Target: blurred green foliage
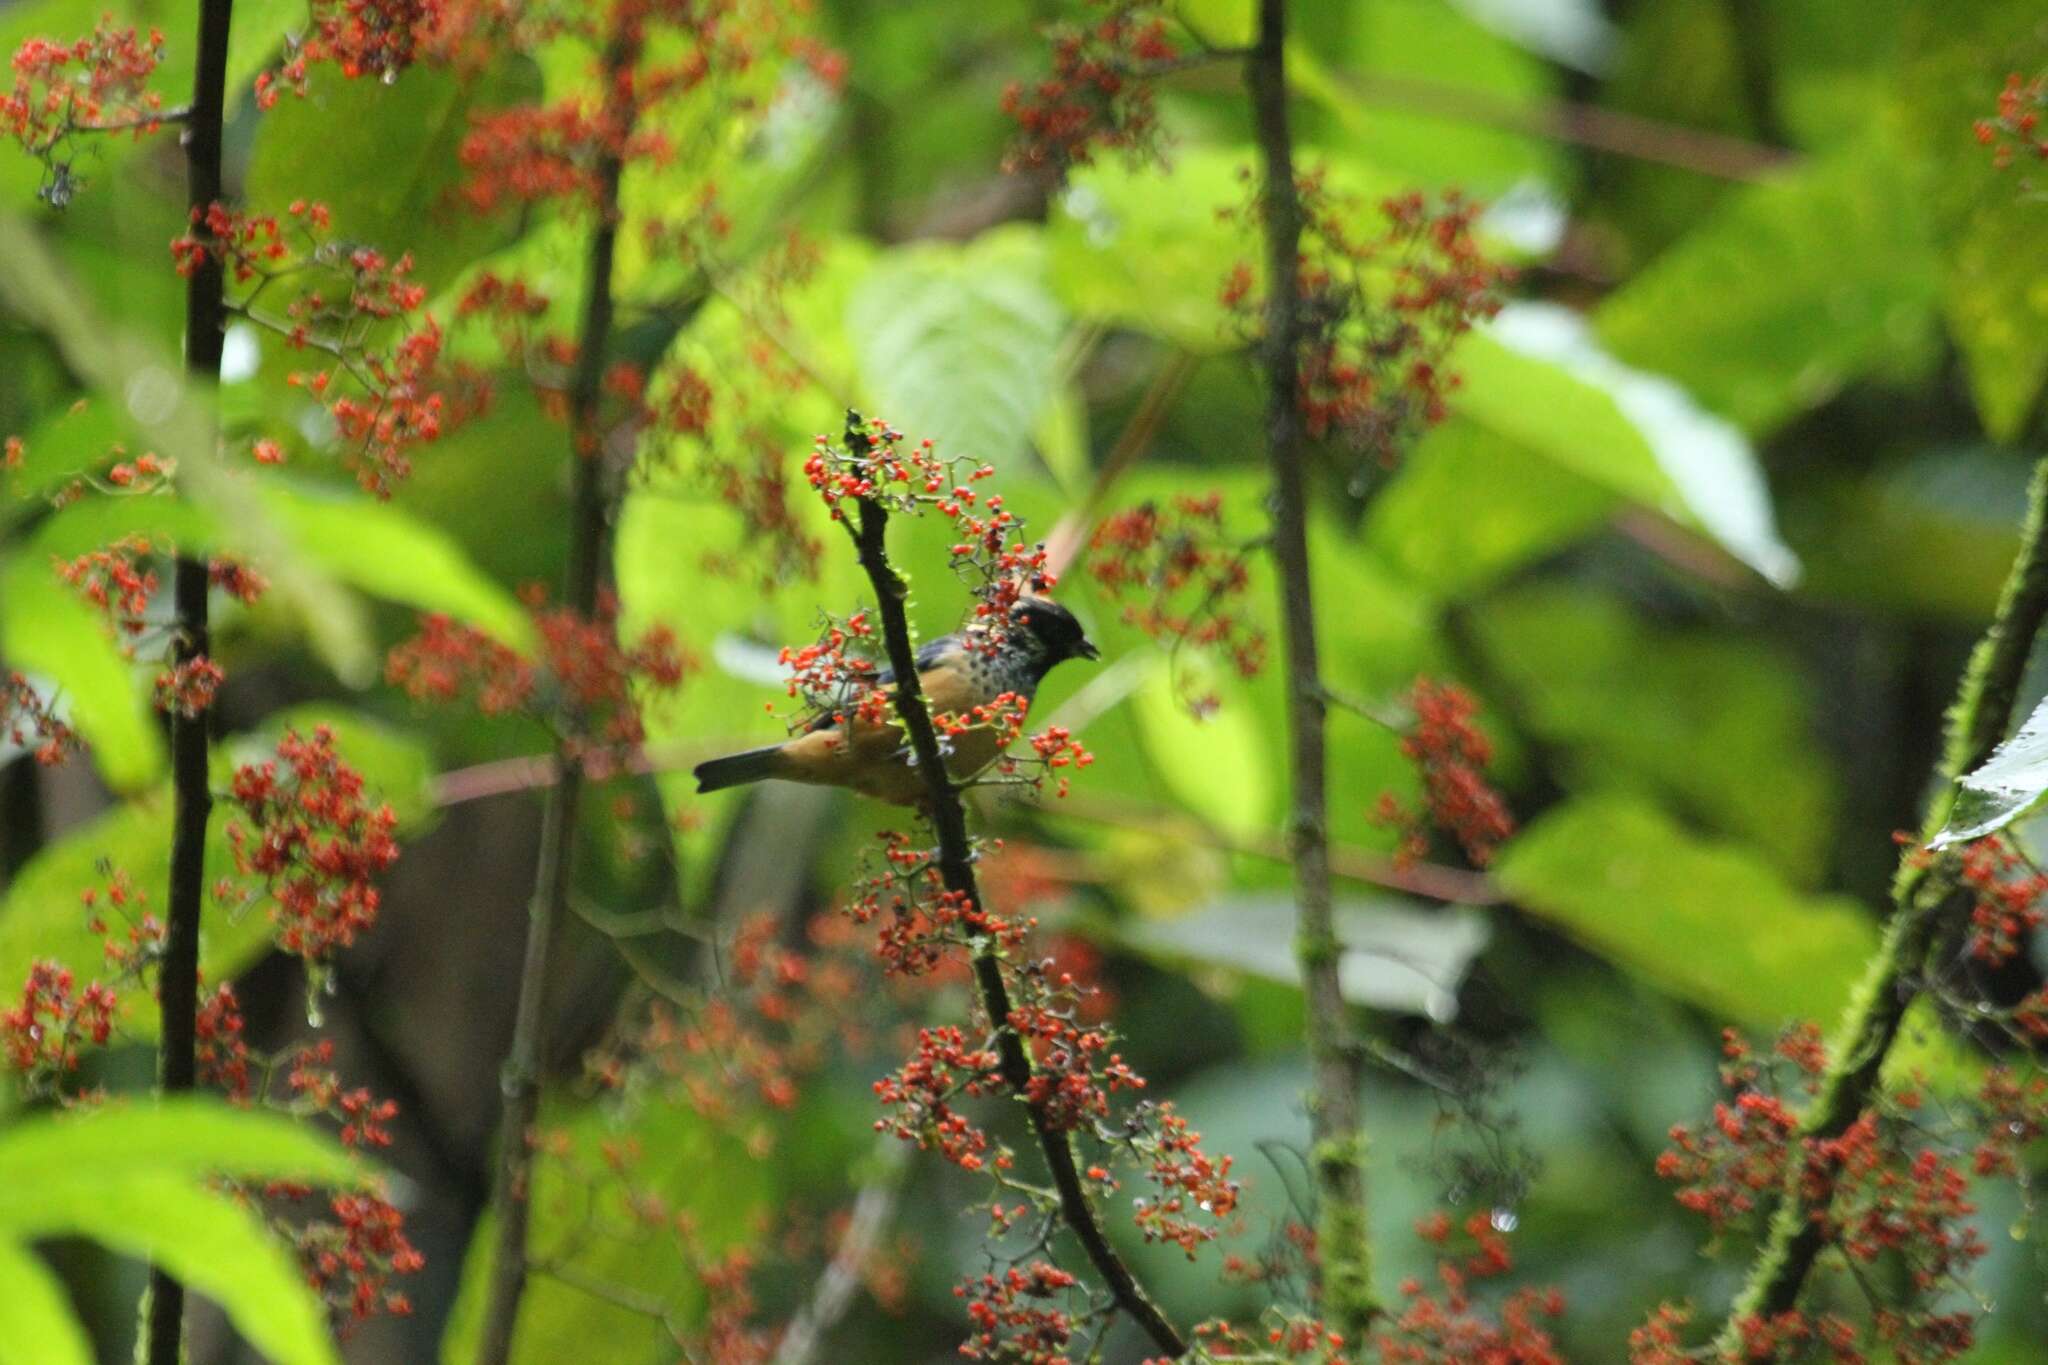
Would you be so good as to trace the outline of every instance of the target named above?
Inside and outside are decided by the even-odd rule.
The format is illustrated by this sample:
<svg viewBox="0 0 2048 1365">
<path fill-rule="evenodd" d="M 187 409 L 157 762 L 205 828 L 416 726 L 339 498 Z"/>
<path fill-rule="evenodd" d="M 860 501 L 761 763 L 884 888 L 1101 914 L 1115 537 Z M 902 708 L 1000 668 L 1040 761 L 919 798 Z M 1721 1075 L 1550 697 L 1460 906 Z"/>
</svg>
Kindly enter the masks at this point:
<svg viewBox="0 0 2048 1365">
<path fill-rule="evenodd" d="M 1535 1169 L 1510 1189 L 1529 1278 L 1566 1287 L 1572 1355 L 1602 1360 L 1660 1297 L 1715 1303 L 1727 1287 L 1649 1171 L 1669 1124 L 1705 1109 L 1719 1027 L 1834 1019 L 1876 940 L 1891 830 L 1914 825 L 1941 701 L 2009 560 L 2024 470 L 2048 437 L 2048 211 L 1970 137 L 2007 73 L 2048 64 L 2038 4 L 2023 0 L 1633 4 L 1367 0 L 1299 6 L 1295 111 L 1306 148 L 1368 220 L 1385 192 L 1460 187 L 1503 203 L 1481 226 L 1523 269 L 1526 301 L 1458 347 L 1455 413 L 1389 471 L 1319 449 L 1315 565 L 1329 686 L 1387 708 L 1424 673 L 1476 691 L 1522 831 L 1469 907 L 1363 884 L 1395 848 L 1374 802 L 1418 792 L 1396 733 L 1343 709 L 1332 715 L 1332 813 L 1361 1005 L 1395 1051 L 1426 1035 L 1482 1076 L 1507 1138 L 1459 1137 L 1429 1086 L 1389 1070 L 1369 1098 L 1386 1281 L 1423 1262 L 1405 1228 L 1444 1197 L 1491 1197 L 1472 1165 Z M 811 22 L 850 62 L 843 91 L 770 61 L 745 77 L 770 114 L 744 131 L 685 103 L 667 131 L 693 154 L 629 171 L 619 293 L 647 346 L 708 376 L 717 394 L 705 439 L 646 449 L 616 519 L 613 566 L 625 632 L 670 623 L 705 666 L 648 716 L 655 796 L 676 874 L 637 878 L 593 857 L 592 898 L 704 917 L 750 836 L 742 797 L 695 798 L 690 761 L 779 736 L 772 657 L 862 592 L 843 534 L 797 486 L 791 512 L 823 552 L 809 577 L 778 561 L 701 474 L 707 461 L 792 470 L 849 403 L 995 466 L 1006 503 L 1047 535 L 1100 491 L 1100 510 L 1218 490 L 1228 534 L 1250 542 L 1265 528 L 1260 397 L 1222 281 L 1258 254 L 1242 213 L 1250 131 L 1228 66 L 1165 81 L 1166 168 L 1103 161 L 1056 191 L 1001 177 L 1003 85 L 1042 69 L 1033 24 L 1059 5 L 826 0 Z M 545 737 L 515 721 L 423 712 L 380 684 L 375 657 L 431 610 L 530 645 L 519 588 L 556 577 L 566 536 L 564 434 L 514 373 L 500 374 L 493 409 L 429 449 L 389 504 L 356 490 L 270 341 L 237 329 L 219 407 L 231 454 L 262 433 L 290 448 L 290 475 L 235 500 L 204 479 L 192 501 L 87 498 L 52 511 L 46 496 L 120 444 L 169 439 L 137 417 L 120 369 L 81 367 L 74 347 L 110 320 L 143 357 L 172 355 L 183 307 L 165 248 L 184 215 L 174 137 L 96 152 L 67 213 L 35 207 L 36 168 L 0 154 L 0 218 L 55 261 L 64 314 L 0 286 L 0 429 L 27 443 L 0 508 L 0 659 L 55 687 L 90 749 L 104 808 L 50 832 L 0 898 L 0 985 L 40 956 L 93 968 L 77 897 L 114 857 L 143 888 L 161 886 L 169 854 L 164 748 L 138 671 L 48 568 L 129 531 L 259 554 L 308 585 L 222 623 L 229 673 L 289 674 L 293 699 L 219 740 L 223 763 L 285 726 L 328 723 L 415 840 L 432 837 L 435 772 L 536 753 Z M 990 803 L 990 827 L 1077 870 L 1043 917 L 1103 950 L 1131 1053 L 1252 1182 L 1248 1238 L 1286 1212 L 1304 1138 L 1298 997 L 1280 957 L 1278 825 L 1287 781 L 1282 679 L 1161 651 L 1079 565 L 1060 588 L 1104 650 L 1104 667 L 1057 672 L 1038 704 L 1096 752 L 1069 809 Z M 576 54 L 543 49 L 471 77 L 414 70 L 391 86 L 326 80 L 262 117 L 245 98 L 233 110 L 234 181 L 257 209 L 324 199 L 341 233 L 415 258 L 442 317 L 481 271 L 536 280 L 561 326 L 580 308 L 582 221 L 540 213 L 479 217 L 449 196 L 468 112 L 584 81 Z M 90 1157 L 125 1193 L 95 1212 L 0 1172 L 0 1359 L 84 1359 L 58 1288 L 26 1241 L 59 1230 L 150 1251 L 185 1217 L 195 1279 L 275 1359 L 326 1359 L 289 1293 L 234 1211 L 191 1178 Z M 657 1095 L 560 1100 L 552 1116 L 587 1166 L 609 1142 L 636 1141 L 651 1158 L 635 1175 L 724 1248 L 788 1205 L 832 1207 L 866 1171 L 867 1083 L 894 1059 L 855 1054 L 777 1125 L 767 1162 Z M 901 1317 L 856 1312 L 840 1359 L 947 1359 L 956 1308 L 948 1287 L 979 1233 L 941 1215 L 960 1187 L 919 1166 L 908 1225 L 925 1251 Z M 675 1266 L 581 1233 L 614 1217 L 559 1172 L 536 1195 L 539 1253 L 650 1296 L 676 1290 Z M 523 1360 L 659 1349 L 648 1315 L 551 1282 L 530 1300 Z M 1997 1225 L 1984 1290 L 2001 1303 L 1981 1359 L 2022 1360 L 2048 1329 L 2029 1259 Z M 715 183 L 734 220 L 721 277 L 703 279 L 638 231 Z M 945 574 L 946 527 L 903 523 L 896 546 L 927 638 L 956 625 L 966 597 Z M 807 900 L 829 899 L 890 814 L 838 804 L 807 857 Z M 31 0 L 0 9 L 0 42 L 89 29 L 104 0 Z M 210 922 L 202 946 L 209 981 L 250 967 L 268 937 L 260 912 Z M 274 54 L 298 7 L 237 5 L 237 79 Z M 1218 1308 L 1212 1271 L 1141 1250 L 1178 1314 Z M 797 228 L 817 261 L 769 299 L 748 275 Z M 446 1358 L 466 1359 L 486 1226 L 452 1305 Z M 1242 613 L 1277 633 L 1270 569 L 1255 557 Z M 1225 42 L 1247 7 L 1188 0 L 1187 19 Z M 1108 463 L 1133 423 L 1151 423 L 1127 468 Z M 38 1132 L 34 1118 L 0 1136 L 0 1164 Z M 240 1129 L 207 1162 L 268 1149 Z M 490 365 L 489 348 L 456 337 L 455 356 Z"/>
</svg>

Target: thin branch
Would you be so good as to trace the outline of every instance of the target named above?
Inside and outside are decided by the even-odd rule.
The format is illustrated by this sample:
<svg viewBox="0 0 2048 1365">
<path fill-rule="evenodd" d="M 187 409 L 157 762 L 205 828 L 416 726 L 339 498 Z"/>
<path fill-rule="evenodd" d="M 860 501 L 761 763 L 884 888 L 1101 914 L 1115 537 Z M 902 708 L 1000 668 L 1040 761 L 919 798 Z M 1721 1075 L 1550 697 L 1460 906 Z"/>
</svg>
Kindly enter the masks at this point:
<svg viewBox="0 0 2048 1365">
<path fill-rule="evenodd" d="M 1340 980 L 1341 946 L 1334 927 L 1327 827 L 1326 693 L 1321 681 L 1308 541 L 1308 458 L 1298 401 L 1300 355 L 1305 329 L 1297 283 L 1304 213 L 1297 193 L 1287 103 L 1286 0 L 1260 0 L 1258 45 L 1244 67 L 1261 159 L 1260 216 L 1266 255 L 1267 296 L 1261 349 L 1267 390 L 1267 437 L 1273 480 L 1273 546 L 1280 584 L 1292 789 L 1288 832 L 1297 906 L 1296 952 L 1302 971 L 1313 1088 L 1309 1096 L 1311 1159 L 1317 1198 L 1317 1259 L 1314 1288 L 1320 1316 L 1347 1341 L 1362 1343 L 1379 1307 L 1372 1285 L 1361 1092 L 1366 1060 L 1355 1039 Z"/>
<path fill-rule="evenodd" d="M 204 899 L 206 829 L 212 805 L 208 768 L 208 708 L 187 709 L 175 700 L 171 708 L 171 749 L 174 810 L 165 942 L 157 980 L 162 1024 L 158 1060 L 158 1087 L 167 1095 L 195 1087 L 201 913 Z M 186 139 L 188 207 L 197 215 L 222 197 L 225 88 L 233 0 L 200 0 L 193 93 Z M 188 278 L 184 343 L 187 372 L 196 383 L 217 386 L 223 349 L 223 266 L 216 254 L 210 252 Z M 209 570 L 205 559 L 180 554 L 174 565 L 173 669 L 206 656 L 210 648 L 208 610 Z M 178 1365 L 182 1355 L 184 1288 L 157 1264 L 149 1274 L 142 1348 L 147 1365 Z"/>
<path fill-rule="evenodd" d="M 875 1253 L 895 1213 L 909 1164 L 905 1144 L 887 1135 L 878 1143 L 874 1157 L 881 1169 L 861 1188 L 846 1230 L 810 1298 L 792 1322 L 779 1343 L 771 1365 L 810 1365 L 819 1358 L 827 1334 L 846 1314 L 862 1281 L 862 1272 Z"/>
<path fill-rule="evenodd" d="M 541 1063 L 547 1052 L 545 1000 L 548 962 L 553 939 L 572 896 L 576 827 L 585 769 L 569 745 L 582 720 L 567 699 L 559 710 L 554 782 L 545 803 L 539 855 L 511 1047 L 502 1078 L 504 1101 L 493 1202 L 497 1231 L 477 1360 L 480 1365 L 503 1365 L 509 1360 L 527 1275 L 534 1126 L 538 1118 Z M 613 326 L 613 267 L 620 221 L 619 192 L 623 166 L 619 152 L 607 148 L 598 159 L 598 221 L 588 246 L 584 307 L 569 394 L 570 460 L 573 472 L 571 541 L 564 579 L 564 604 L 582 620 L 595 616 L 609 518 L 605 474 L 606 453 L 600 425 L 602 382 Z M 617 130 L 621 144 L 632 118 L 631 83 L 622 78 L 638 60 L 641 33 L 629 22 L 611 36 L 601 60 L 606 101 L 602 126 Z"/>
<path fill-rule="evenodd" d="M 926 810 L 938 839 L 938 868 L 946 890 L 971 905 L 983 904 L 973 866 L 975 855 L 959 793 L 947 771 L 938 735 L 920 685 L 906 609 L 908 585 L 888 561 L 886 546 L 887 510 L 873 498 L 861 498 L 857 525 L 847 523 L 876 599 L 889 661 L 895 675 L 894 704 L 927 787 Z M 1179 1359 L 1188 1349 L 1184 1339 L 1147 1293 L 1111 1242 L 1083 1179 L 1071 1133 L 1053 1124 L 1041 1106 L 1027 1103 L 1028 1113 L 1060 1202 L 1061 1215 L 1114 1300 L 1167 1356 Z M 1021 1036 L 1010 1022 L 1013 1007 L 996 948 L 988 944 L 975 953 L 971 966 L 982 1008 L 996 1034 L 1000 1073 L 1012 1094 L 1028 1097 L 1035 1066 Z M 846 438 L 851 452 L 865 457 L 873 446 L 857 413 L 848 412 Z"/>
<path fill-rule="evenodd" d="M 1746 1350 L 1740 1325 L 1748 1319 L 1773 1317 L 1794 1307 L 1827 1240 L 1825 1225 L 1834 1192 L 1836 1168 L 1811 1155 L 1819 1144 L 1837 1138 L 1867 1109 L 1880 1090 L 1883 1067 L 1909 1006 L 1924 988 L 1917 977 L 1939 932 L 1956 912 L 1954 854 L 1927 855 L 1924 846 L 1945 824 L 1962 776 L 1984 762 L 2008 730 L 2036 637 L 2048 617 L 2048 460 L 2041 461 L 2033 474 L 2021 546 L 1990 626 L 1970 660 L 1949 718 L 1949 739 L 1939 772 L 1943 788 L 1927 813 L 1919 844 L 1904 851 L 1893 886 L 1894 915 L 1850 1005 L 1817 1097 L 1803 1117 L 1794 1150 L 1808 1158 L 1789 1162 L 1785 1189 L 1752 1267 L 1712 1348 L 1717 1358 L 1755 1360 Z"/>
</svg>

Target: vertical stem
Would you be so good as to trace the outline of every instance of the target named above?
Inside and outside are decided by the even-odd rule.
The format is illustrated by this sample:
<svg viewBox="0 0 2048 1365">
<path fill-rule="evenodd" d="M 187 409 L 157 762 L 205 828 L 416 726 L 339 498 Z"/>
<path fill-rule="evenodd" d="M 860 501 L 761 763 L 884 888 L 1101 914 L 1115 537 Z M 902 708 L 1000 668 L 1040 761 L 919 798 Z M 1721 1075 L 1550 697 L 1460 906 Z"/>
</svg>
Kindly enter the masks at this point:
<svg viewBox="0 0 2048 1365">
<path fill-rule="evenodd" d="M 172 845 L 165 942 L 158 977 L 162 1021 L 158 1067 L 159 1088 L 167 1094 L 190 1090 L 195 1083 L 199 929 L 205 884 L 205 841 L 211 806 L 207 754 L 208 712 L 187 713 L 174 705 L 171 716 L 171 752 L 174 799 Z M 226 70 L 233 0 L 201 0 L 192 105 L 183 136 L 188 162 L 188 206 L 197 216 L 223 197 L 223 132 Z M 184 349 L 187 373 L 196 383 L 217 384 L 223 345 L 223 269 L 218 254 L 210 251 L 188 280 Z M 204 559 L 180 554 L 174 568 L 173 664 L 186 664 L 209 653 L 208 568 Z M 147 1365 L 177 1365 L 181 1355 L 184 1308 L 184 1288 L 160 1267 L 151 1267 L 146 1302 L 143 1349 Z"/>
<path fill-rule="evenodd" d="M 479 1365 L 502 1365 L 509 1361 L 529 1268 L 530 1195 L 534 1156 L 531 1133 L 538 1118 L 541 1069 L 547 1053 L 545 991 L 550 951 L 573 888 L 576 827 L 585 776 L 574 743 L 582 718 L 566 700 L 556 714 L 555 779 L 546 798 L 511 1047 L 502 1076 L 503 1109 L 492 1207 L 498 1230 L 477 1357 Z M 580 618 L 594 617 L 601 585 L 610 513 L 600 408 L 603 378 L 614 318 L 612 281 L 620 214 L 621 154 L 633 116 L 628 75 L 638 59 L 642 37 L 636 20 L 627 18 L 608 44 L 601 63 L 606 94 L 604 126 L 613 141 L 598 160 L 598 218 L 586 261 L 586 286 L 576 365 L 569 388 L 570 455 L 572 471 L 571 540 L 564 575 L 564 603 Z"/>
<path fill-rule="evenodd" d="M 1258 38 L 1244 68 L 1262 161 L 1261 213 L 1266 255 L 1267 295 L 1262 348 L 1267 390 L 1267 435 L 1273 478 L 1274 552 L 1279 573 L 1285 654 L 1292 793 L 1288 832 L 1297 910 L 1296 953 L 1303 973 L 1312 1077 L 1309 1104 L 1317 1218 L 1316 1295 L 1320 1316 L 1356 1350 L 1378 1309 L 1372 1286 L 1365 1169 L 1366 1143 L 1360 1104 L 1364 1057 L 1353 1036 L 1339 981 L 1340 946 L 1334 929 L 1326 821 L 1327 801 L 1325 698 L 1320 677 L 1308 544 L 1307 455 L 1297 400 L 1303 325 L 1296 284 L 1303 222 L 1293 166 L 1285 71 L 1286 0 L 1260 0 Z"/>
<path fill-rule="evenodd" d="M 2036 637 L 2048 619 L 2048 460 L 2040 462 L 2033 476 L 2020 549 L 1988 631 L 1974 651 L 1949 716 L 1948 742 L 1939 772 L 1943 786 L 1927 815 L 1919 845 L 1905 851 L 1893 887 L 1894 912 L 1883 939 L 1850 1005 L 1818 1095 L 1802 1120 L 1781 1199 L 1746 1279 L 1712 1348 L 1715 1359 L 1748 1360 L 1740 1327 L 1745 1320 L 1773 1317 L 1795 1307 L 1815 1262 L 1828 1243 L 1824 1223 L 1833 1199 L 1835 1168 L 1815 1166 L 1805 1155 L 1817 1144 L 1839 1137 L 1868 1107 L 1880 1089 L 1884 1062 L 1920 985 L 1915 979 L 1953 903 L 1953 857 L 1945 853 L 1929 860 L 1921 849 L 1945 824 L 1960 778 L 1986 760 L 2007 732 Z"/>
<path fill-rule="evenodd" d="M 863 498 L 857 523 L 847 524 L 877 600 L 887 657 L 895 678 L 894 705 L 926 783 L 926 809 L 938 839 L 938 865 L 944 887 L 970 906 L 982 904 L 974 868 L 974 849 L 959 794 L 947 770 L 930 710 L 922 692 L 907 616 L 908 584 L 889 562 L 886 550 L 887 509 L 876 500 Z M 1072 1133 L 1051 1123 L 1041 1106 L 1029 1106 L 1032 1126 L 1060 1202 L 1062 1220 L 1080 1244 L 1114 1301 L 1168 1357 L 1178 1359 L 1189 1349 L 1178 1330 L 1153 1301 L 1112 1244 L 1083 1179 Z M 999 1065 L 1006 1087 L 1018 1097 L 1029 1096 L 1034 1067 L 1024 1041 L 1011 1021 L 1012 1003 L 998 951 L 991 946 L 975 952 L 971 963 L 977 994 L 997 1039 Z M 873 448 L 857 413 L 848 413 L 846 437 L 850 451 L 865 457 Z"/>
</svg>

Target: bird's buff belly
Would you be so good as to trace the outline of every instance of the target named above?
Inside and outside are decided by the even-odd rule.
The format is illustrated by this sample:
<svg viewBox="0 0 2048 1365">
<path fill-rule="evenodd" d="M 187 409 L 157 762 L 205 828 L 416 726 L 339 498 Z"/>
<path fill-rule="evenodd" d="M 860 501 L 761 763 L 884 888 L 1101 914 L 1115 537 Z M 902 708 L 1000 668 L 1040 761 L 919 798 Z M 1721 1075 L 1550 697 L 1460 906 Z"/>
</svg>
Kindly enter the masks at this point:
<svg viewBox="0 0 2048 1365">
<path fill-rule="evenodd" d="M 849 787 L 870 796 L 899 804 L 914 804 L 926 799 L 926 778 L 916 767 L 904 731 L 896 725 L 857 725 L 839 726 L 805 735 L 786 744 L 779 754 L 775 775 L 786 780 Z M 948 771 L 955 781 L 966 781 L 986 769 L 1002 752 L 1001 736 L 995 728 L 980 725 L 946 739 Z"/>
</svg>

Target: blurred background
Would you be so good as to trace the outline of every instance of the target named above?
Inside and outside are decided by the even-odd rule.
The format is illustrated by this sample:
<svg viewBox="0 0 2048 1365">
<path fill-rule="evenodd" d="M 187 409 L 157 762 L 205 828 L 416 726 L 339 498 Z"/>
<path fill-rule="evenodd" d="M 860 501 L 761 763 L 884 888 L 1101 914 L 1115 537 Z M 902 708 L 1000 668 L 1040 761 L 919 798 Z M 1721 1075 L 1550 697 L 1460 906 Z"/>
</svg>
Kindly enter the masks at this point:
<svg viewBox="0 0 2048 1365">
<path fill-rule="evenodd" d="M 1567 1355 L 1605 1361 L 1658 1300 L 1722 1304 L 1742 1265 L 1709 1257 L 1651 1169 L 1670 1125 L 1707 1112 L 1721 1029 L 1834 1019 L 1878 936 L 1898 830 L 1916 825 L 1948 697 L 2012 556 L 2029 465 L 2048 441 L 2048 211 L 2038 166 L 2001 166 L 1973 132 L 2010 74 L 2048 65 L 2048 22 L 2028 0 L 1329 0 L 1296 4 L 1295 118 L 1304 153 L 1369 216 L 1384 193 L 1456 190 L 1486 202 L 1484 241 L 1522 270 L 1511 305 L 1460 352 L 1454 413 L 1389 472 L 1321 452 L 1315 550 L 1330 685 L 1390 705 L 1422 674 L 1472 689 L 1520 832 L 1485 870 L 1446 844 L 1401 870 L 1375 801 L 1418 794 L 1397 732 L 1334 712 L 1332 821 L 1350 990 L 1383 1056 L 1367 1098 L 1383 1285 L 1430 1263 L 1407 1229 L 1435 1207 L 1486 1207 L 1515 1232 L 1520 1279 L 1565 1290 Z M 874 1137 L 870 1083 L 900 1060 L 901 1028 L 959 1005 L 873 986 L 862 945 L 821 926 L 892 811 L 784 785 L 696 798 L 689 763 L 779 735 L 774 651 L 859 599 L 858 566 L 793 490 L 794 533 L 765 537 L 720 488 L 789 477 L 848 402 L 997 466 L 1000 491 L 1042 534 L 1148 500 L 1218 492 L 1233 536 L 1264 526 L 1260 393 L 1222 283 L 1255 249 L 1234 221 L 1251 136 L 1234 67 L 1195 69 L 1160 84 L 1165 169 L 1105 157 L 1064 184 L 1005 172 L 1004 88 L 1043 73 L 1052 3 L 821 0 L 794 20 L 845 63 L 765 63 L 749 131 L 627 185 L 647 221 L 713 182 L 738 223 L 729 274 L 693 296 L 661 249 L 626 253 L 621 296 L 717 395 L 704 442 L 644 452 L 617 519 L 613 567 L 626 626 L 669 623 L 703 667 L 648 714 L 650 767 L 588 803 L 579 905 L 552 987 L 559 1166 L 542 1208 L 521 1359 L 672 1360 L 669 1325 L 579 1282 L 624 1286 L 702 1324 L 701 1280 L 612 1226 L 604 1152 L 638 1143 L 630 1180 L 691 1214 L 709 1245 L 760 1248 L 760 1320 L 783 1321 L 808 1298 L 820 1238 L 852 1212 L 878 1251 L 821 1360 L 945 1361 L 962 1335 L 954 1280 L 984 1265 L 968 1181 Z M 379 661 L 427 609 L 504 627 L 522 585 L 557 581 L 568 535 L 563 434 L 519 383 L 429 449 L 388 504 L 361 495 L 255 337 L 231 333 L 223 405 L 235 430 L 281 433 L 293 456 L 269 508 L 327 589 L 239 611 L 222 625 L 222 745 L 232 754 L 325 719 L 403 820 L 382 918 L 311 1010 L 349 1077 L 401 1105 L 389 1159 L 426 1269 L 406 1286 L 417 1311 L 355 1330 L 354 1361 L 464 1359 L 478 1306 L 470 1251 L 484 1204 L 539 822 L 540 724 L 417 705 L 382 683 Z M 1042 920 L 1049 949 L 1100 986 L 1135 1062 L 1246 1178 L 1246 1255 L 1300 1204 L 1304 1069 L 1280 825 L 1286 780 L 1280 683 L 1157 647 L 1080 568 L 1060 588 L 1105 655 L 1054 673 L 1034 715 L 1071 725 L 1097 757 L 1064 801 L 989 800 L 992 894 Z M 77 937 L 77 891 L 112 854 L 145 886 L 161 883 L 165 759 L 147 688 L 47 567 L 128 528 L 84 501 L 53 512 L 46 493 L 103 456 L 116 433 L 42 325 L 0 299 L 0 430 L 27 440 L 0 511 L 0 662 L 61 684 L 93 760 L 52 771 L 0 750 L 0 979 Z M 571 309 L 580 261 L 573 224 L 451 206 L 468 111 L 556 88 L 563 71 L 515 56 L 477 77 L 417 68 L 390 86 L 324 80 L 265 116 L 242 99 L 230 125 L 231 183 L 254 204 L 323 199 L 348 235 L 415 254 L 440 310 L 485 271 L 534 280 Z M 164 247 L 183 221 L 180 157 L 171 138 L 96 151 L 60 213 L 27 158 L 0 154 L 0 212 L 56 252 L 78 308 L 171 347 L 183 299 Z M 746 988 L 730 943 L 740 928 L 844 963 L 857 1005 L 794 1050 L 795 1095 L 707 1116 L 703 1077 L 660 1060 L 707 991 Z M 2025 1209 L 1986 1207 L 1987 1362 L 2044 1360 L 2048 1304 Z M 307 982 L 255 932 L 209 930 L 209 972 L 239 980 L 255 1043 L 280 1048 L 310 1032 Z M 56 1255 L 113 1359 L 125 1359 L 140 1271 L 85 1244 Z M 1132 1250 L 1183 1319 L 1258 1302 L 1172 1250 Z M 904 527 L 921 631 L 950 630 L 968 599 L 944 577 L 944 529 Z M 0 38 L 88 31 L 102 2 L 0 3 Z M 237 70 L 246 81 L 300 17 L 289 3 L 237 5 Z M 187 5 L 125 6 L 170 35 L 166 89 L 182 81 Z M 109 1088 L 147 1085 L 150 1053 L 131 1045 L 93 1063 Z M 1276 632 L 1271 576 L 1256 559 L 1244 617 Z M 201 1324 L 198 1359 L 244 1359 L 216 1321 Z M 1226 39 L 1234 7 L 1188 0 L 1189 20 Z"/>
</svg>

